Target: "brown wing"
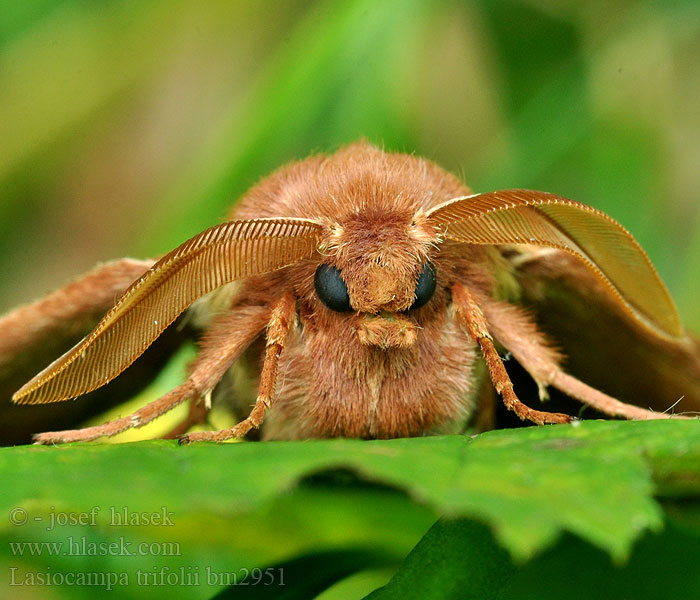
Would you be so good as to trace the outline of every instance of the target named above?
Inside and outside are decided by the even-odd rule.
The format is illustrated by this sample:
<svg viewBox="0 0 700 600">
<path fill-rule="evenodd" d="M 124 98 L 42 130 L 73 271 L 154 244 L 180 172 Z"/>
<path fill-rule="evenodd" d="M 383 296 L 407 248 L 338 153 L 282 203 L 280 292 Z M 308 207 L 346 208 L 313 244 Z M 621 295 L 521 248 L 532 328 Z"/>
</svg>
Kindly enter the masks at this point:
<svg viewBox="0 0 700 600">
<path fill-rule="evenodd" d="M 174 335 L 162 335 L 129 372 L 129 376 L 120 378 L 111 385 L 66 406 L 55 408 L 18 406 L 8 402 L 12 394 L 44 365 L 68 350 L 90 332 L 128 287 L 154 264 L 154 260 L 121 259 L 100 265 L 47 296 L 29 304 L 19 307 L 0 317 L 0 445 L 11 445 L 31 442 L 31 433 L 52 428 L 69 428 L 103 411 L 127 397 L 131 397 L 150 382 L 186 338 L 186 332 L 179 331 Z M 111 390 L 104 396 L 94 397 L 104 390 Z"/>
<path fill-rule="evenodd" d="M 505 254 L 511 263 L 521 291 L 520 301 L 536 318 L 539 329 L 548 335 L 564 353 L 566 371 L 622 401 L 661 411 L 684 413 L 700 411 L 700 342 L 691 336 L 675 339 L 660 337 L 638 325 L 607 292 L 598 279 L 575 258 L 563 252 L 526 247 L 510 248 Z"/>
<path fill-rule="evenodd" d="M 194 237 L 163 257 L 129 288 L 87 337 L 26 384 L 12 397 L 15 402 L 32 404 L 59 401 L 75 397 L 104 385 L 128 367 L 192 302 L 228 282 L 281 268 L 310 256 L 317 251 L 320 224 L 309 220 L 287 218 L 235 221 L 211 228 Z"/>
<path fill-rule="evenodd" d="M 42 352 L 49 352 L 43 360 L 48 360 L 55 355 L 57 347 L 65 346 L 67 339 L 75 342 L 91 330 L 104 314 L 124 292 L 134 280 L 143 275 L 156 261 L 150 260 L 121 259 L 100 265 L 49 295 L 34 302 L 18 307 L 0 318 L 0 379 L 20 369 L 25 363 L 35 373 Z"/>
<path fill-rule="evenodd" d="M 475 244 L 529 244 L 559 249 L 574 255 L 586 265 L 608 289 L 629 314 L 658 335 L 673 339 L 683 337 L 683 330 L 675 305 L 647 255 L 628 231 L 607 215 L 590 207 L 549 193 L 518 189 L 492 192 L 454 199 L 431 209 L 427 214 L 428 218 L 441 229 L 445 238 Z"/>
</svg>

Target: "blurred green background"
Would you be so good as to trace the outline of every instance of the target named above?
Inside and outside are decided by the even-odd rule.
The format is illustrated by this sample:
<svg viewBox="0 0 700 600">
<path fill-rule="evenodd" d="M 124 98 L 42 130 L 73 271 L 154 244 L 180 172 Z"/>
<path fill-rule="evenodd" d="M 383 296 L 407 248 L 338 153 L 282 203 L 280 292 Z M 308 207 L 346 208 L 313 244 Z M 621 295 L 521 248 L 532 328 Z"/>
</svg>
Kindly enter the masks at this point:
<svg viewBox="0 0 700 600">
<path fill-rule="evenodd" d="M 695 302 L 700 296 L 700 245 L 700 3 L 693 1 L 453 0 L 379 0 L 145 1 L 26 0 L 0 3 L 0 311 L 41 295 L 103 260 L 119 257 L 157 255 L 224 218 L 231 203 L 254 182 L 282 163 L 364 137 L 388 148 L 427 156 L 461 175 L 476 191 L 508 187 L 534 187 L 567 196 L 605 210 L 632 231 L 652 257 L 677 300 L 686 323 L 700 331 L 700 315 Z"/>
</svg>

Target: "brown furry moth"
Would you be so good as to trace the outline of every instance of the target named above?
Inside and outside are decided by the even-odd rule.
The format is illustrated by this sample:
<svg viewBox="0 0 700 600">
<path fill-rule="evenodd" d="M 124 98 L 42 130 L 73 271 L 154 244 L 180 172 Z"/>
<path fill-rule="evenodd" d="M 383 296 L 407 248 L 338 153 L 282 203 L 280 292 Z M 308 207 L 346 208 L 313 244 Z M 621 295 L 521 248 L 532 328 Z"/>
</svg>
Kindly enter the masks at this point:
<svg viewBox="0 0 700 600">
<path fill-rule="evenodd" d="M 607 415 L 636 419 L 665 418 L 671 415 L 627 404 L 579 380 L 562 367 L 564 356 L 549 342 L 568 343 L 567 354 L 585 375 L 587 357 L 600 354 L 604 364 L 590 367 L 595 378 L 607 370 L 607 380 L 621 379 L 635 401 L 664 411 L 682 398 L 685 411 L 700 404 L 700 363 L 697 343 L 685 333 L 668 292 L 644 251 L 622 226 L 598 210 L 552 194 L 519 189 L 476 194 L 438 166 L 415 156 L 386 153 L 365 143 L 355 143 L 330 156 L 319 155 L 283 167 L 253 188 L 236 208 L 232 221 L 205 230 L 155 262 L 126 260 L 106 264 L 45 299 L 20 308 L 0 320 L 0 337 L 12 340 L 5 354 L 48 338 L 58 322 L 93 312 L 111 294 L 124 292 L 91 333 L 13 394 L 14 402 L 34 404 L 68 400 L 104 385 L 130 366 L 185 309 L 206 327 L 199 352 L 184 383 L 131 415 L 95 427 L 38 434 L 39 444 L 90 440 L 144 425 L 183 402 L 208 406 L 212 392 L 242 354 L 259 376 L 258 397 L 233 429 L 185 434 L 180 442 L 237 438 L 260 426 L 266 439 L 342 436 L 384 438 L 461 430 L 477 410 L 477 363 L 483 359 L 490 380 L 509 410 L 535 424 L 568 423 L 570 415 L 531 409 L 519 400 L 498 351 L 508 350 L 544 391 L 548 385 Z"/>
</svg>

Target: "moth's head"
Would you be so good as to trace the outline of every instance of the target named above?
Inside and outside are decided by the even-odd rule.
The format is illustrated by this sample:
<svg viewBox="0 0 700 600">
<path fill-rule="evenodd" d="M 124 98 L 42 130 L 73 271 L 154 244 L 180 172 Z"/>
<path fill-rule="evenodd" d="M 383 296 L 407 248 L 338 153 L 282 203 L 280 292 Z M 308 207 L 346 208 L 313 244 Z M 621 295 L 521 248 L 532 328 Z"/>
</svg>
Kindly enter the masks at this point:
<svg viewBox="0 0 700 600">
<path fill-rule="evenodd" d="M 370 206 L 326 223 L 324 239 L 321 245 L 321 262 L 315 273 L 314 283 L 317 296 L 328 309 L 340 313 L 355 313 L 357 317 L 357 332 L 361 343 L 385 348 L 410 346 L 415 342 L 417 327 L 411 313 L 429 303 L 436 288 L 436 271 L 429 258 L 438 241 L 437 231 L 427 220 L 421 211 L 399 210 L 383 210 Z"/>
</svg>

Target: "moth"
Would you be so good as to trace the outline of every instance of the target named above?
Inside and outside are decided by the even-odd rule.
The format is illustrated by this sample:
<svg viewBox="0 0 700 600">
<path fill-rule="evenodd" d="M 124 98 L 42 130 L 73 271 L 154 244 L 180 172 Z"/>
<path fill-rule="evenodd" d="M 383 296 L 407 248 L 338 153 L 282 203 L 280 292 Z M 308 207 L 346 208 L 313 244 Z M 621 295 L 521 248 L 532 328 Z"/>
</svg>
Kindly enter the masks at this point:
<svg viewBox="0 0 700 600">
<path fill-rule="evenodd" d="M 241 358 L 257 383 L 257 397 L 231 399 L 241 421 L 227 430 L 184 433 L 180 443 L 241 438 L 260 428 L 264 440 L 333 437 L 386 438 L 461 431 L 481 411 L 479 374 L 482 370 L 507 408 L 521 419 L 538 425 L 571 422 L 571 415 L 532 408 L 520 400 L 502 361 L 506 352 L 513 356 L 537 384 L 543 399 L 552 387 L 605 415 L 633 419 L 667 418 L 700 407 L 700 354 L 697 341 L 685 332 L 671 297 L 646 254 L 628 231 L 601 211 L 550 193 L 517 189 L 475 194 L 457 178 L 427 160 L 411 155 L 388 153 L 360 141 L 329 155 L 318 155 L 284 166 L 251 189 L 234 210 L 231 221 L 211 227 L 155 261 L 120 260 L 101 267 L 47 298 L 15 310 L 0 321 L 0 338 L 14 340 L 0 352 L 0 359 L 47 339 L 62 320 L 80 320 L 119 291 L 120 297 L 89 334 L 13 394 L 15 404 L 42 404 L 72 399 L 105 385 L 123 372 L 184 312 L 202 332 L 197 356 L 184 383 L 130 415 L 94 427 L 39 433 L 34 441 L 44 444 L 91 440 L 144 425 L 186 401 L 193 406 L 183 432 L 209 408 L 212 396 L 234 395 L 226 382 L 233 365 Z M 642 405 L 627 403 L 571 374 L 569 367 L 612 383 L 613 393 Z"/>
</svg>

